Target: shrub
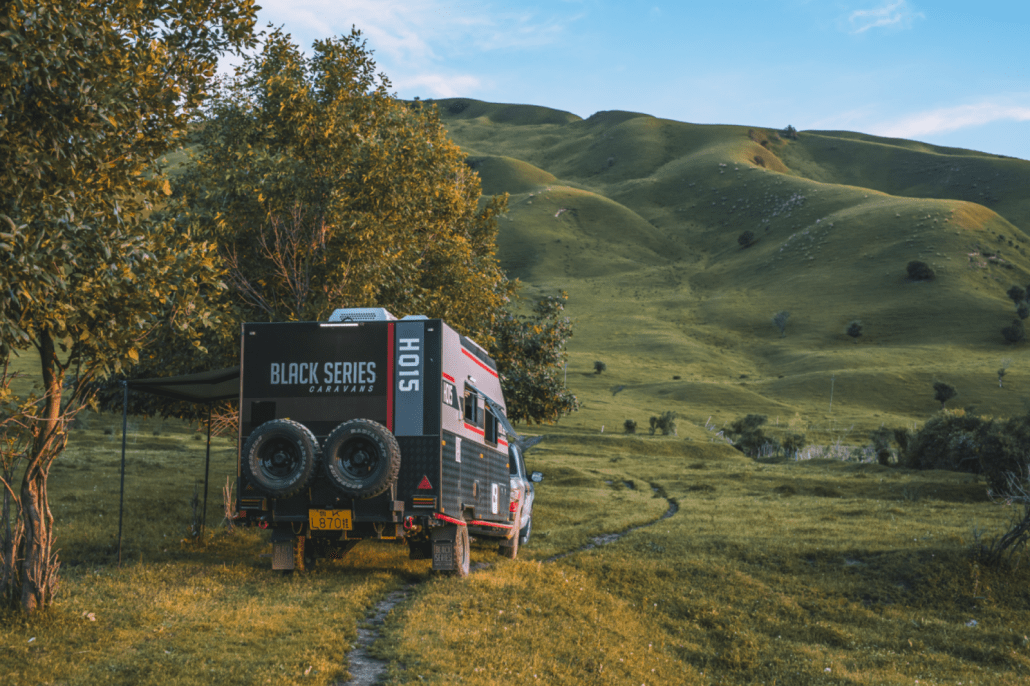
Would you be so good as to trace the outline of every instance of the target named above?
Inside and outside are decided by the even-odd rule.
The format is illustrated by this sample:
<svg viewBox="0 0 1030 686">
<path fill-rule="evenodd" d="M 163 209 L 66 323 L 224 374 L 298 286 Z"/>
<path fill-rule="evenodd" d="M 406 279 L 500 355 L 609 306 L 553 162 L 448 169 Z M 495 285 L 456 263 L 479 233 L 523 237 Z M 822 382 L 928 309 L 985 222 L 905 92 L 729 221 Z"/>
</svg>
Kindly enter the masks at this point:
<svg viewBox="0 0 1030 686">
<path fill-rule="evenodd" d="M 773 316 L 772 320 L 774 324 L 778 329 L 780 331 L 781 337 L 785 337 L 785 329 L 787 321 L 790 315 L 789 311 L 780 311 Z"/>
<path fill-rule="evenodd" d="M 1001 332 L 1006 341 L 1013 343 L 1023 342 L 1026 338 L 1025 327 L 1021 319 L 1015 319 L 1010 326 L 1002 328 Z"/>
<path fill-rule="evenodd" d="M 660 415 L 650 417 L 650 434 L 654 435 L 657 431 L 661 431 L 662 435 L 667 435 L 674 434 L 676 429 L 676 425 L 674 420 L 678 417 L 677 413 L 670 411 L 666 411 Z"/>
<path fill-rule="evenodd" d="M 972 556 L 975 561 L 990 566 L 994 566 L 1004 563 L 1011 563 L 1013 557 L 1025 555 L 1030 536 L 1030 479 L 1025 474 L 1020 477 L 1010 475 L 1008 490 L 1010 494 L 1008 500 L 1018 508 L 1012 519 L 1008 530 L 1000 535 L 985 539 L 982 530 L 974 530 L 974 542 L 972 548 Z"/>
<path fill-rule="evenodd" d="M 1016 312 L 1020 320 L 1024 320 L 1030 317 L 1030 306 L 1028 306 L 1027 302 L 1022 302 L 1018 304 Z"/>
<path fill-rule="evenodd" d="M 1010 299 L 1017 305 L 1027 299 L 1027 291 L 1018 285 L 1014 285 L 1006 292 Z"/>
<path fill-rule="evenodd" d="M 783 137 L 793 140 L 798 140 L 798 133 L 796 129 L 792 125 L 788 125 L 782 132 Z"/>
<path fill-rule="evenodd" d="M 871 432 L 870 437 L 878 463 L 885 466 L 890 464 L 892 456 L 891 443 L 896 431 L 882 427 Z"/>
<path fill-rule="evenodd" d="M 751 246 L 755 241 L 755 233 L 749 230 L 746 230 L 738 236 L 738 243 L 742 248 L 746 248 Z"/>
<path fill-rule="evenodd" d="M 935 278 L 935 272 L 927 263 L 920 261 L 913 260 L 908 263 L 906 268 L 909 278 L 915 280 L 931 280 Z"/>
<path fill-rule="evenodd" d="M 911 436 L 901 460 L 902 466 L 918 469 L 942 469 L 984 475 L 993 496 L 1012 496 L 1011 486 L 1012 475 L 1025 475 L 1030 464 L 1027 448 L 1030 443 L 1030 415 L 1001 421 L 969 415 L 960 410 L 945 410 L 931 417 L 920 431 Z"/>
<path fill-rule="evenodd" d="M 595 361 L 594 365 L 594 369 L 596 374 L 600 374 L 607 370 L 607 365 L 602 361 Z"/>
<path fill-rule="evenodd" d="M 801 434 L 792 433 L 784 436 L 781 444 L 784 452 L 788 457 L 796 457 L 805 446 L 807 442 L 805 435 Z"/>
<path fill-rule="evenodd" d="M 862 329 L 863 327 L 861 321 L 857 320 L 852 320 L 848 325 L 846 329 L 846 334 L 854 339 L 856 343 L 858 338 L 862 335 Z"/>
<path fill-rule="evenodd" d="M 933 383 L 934 392 L 935 392 L 934 398 L 941 403 L 941 409 L 945 409 L 945 403 L 950 399 L 956 396 L 957 392 L 955 388 L 949 384 L 937 381 Z"/>
<path fill-rule="evenodd" d="M 628 418 L 624 423 L 624 427 L 625 433 L 630 434 L 635 434 L 637 427 L 637 422 Z"/>
<path fill-rule="evenodd" d="M 748 456 L 756 457 L 771 446 L 779 447 L 776 441 L 767 437 L 761 427 L 766 423 L 767 417 L 763 415 L 751 414 L 732 422 L 726 432 L 734 441 L 734 446 Z"/>
</svg>

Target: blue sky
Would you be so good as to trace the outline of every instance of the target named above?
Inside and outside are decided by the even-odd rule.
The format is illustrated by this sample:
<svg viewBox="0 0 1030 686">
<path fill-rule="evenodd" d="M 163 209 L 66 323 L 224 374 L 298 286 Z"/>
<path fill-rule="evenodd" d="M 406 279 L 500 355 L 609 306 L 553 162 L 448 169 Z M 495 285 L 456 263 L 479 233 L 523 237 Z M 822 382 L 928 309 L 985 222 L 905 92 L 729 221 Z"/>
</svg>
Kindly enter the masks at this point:
<svg viewBox="0 0 1030 686">
<path fill-rule="evenodd" d="M 488 101 L 542 105 L 587 117 L 600 110 L 628 110 L 685 122 L 807 129 L 842 129 L 972 149 L 1030 159 L 1030 0 L 722 0 L 705 2 L 648 0 L 260 0 L 259 22 L 280 25 L 305 49 L 316 39 L 360 29 L 397 95 L 403 98 L 469 97 Z"/>
</svg>

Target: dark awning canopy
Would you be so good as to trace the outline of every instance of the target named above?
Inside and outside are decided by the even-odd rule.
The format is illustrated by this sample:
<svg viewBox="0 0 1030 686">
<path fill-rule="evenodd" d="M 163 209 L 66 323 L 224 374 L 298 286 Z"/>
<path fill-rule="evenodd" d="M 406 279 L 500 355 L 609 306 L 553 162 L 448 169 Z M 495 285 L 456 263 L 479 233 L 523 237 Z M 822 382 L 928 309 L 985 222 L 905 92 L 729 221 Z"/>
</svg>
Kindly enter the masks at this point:
<svg viewBox="0 0 1030 686">
<path fill-rule="evenodd" d="M 177 400 L 200 403 L 206 403 L 239 398 L 240 366 L 215 370 L 180 376 L 130 380 L 127 385 L 130 389 Z"/>
</svg>

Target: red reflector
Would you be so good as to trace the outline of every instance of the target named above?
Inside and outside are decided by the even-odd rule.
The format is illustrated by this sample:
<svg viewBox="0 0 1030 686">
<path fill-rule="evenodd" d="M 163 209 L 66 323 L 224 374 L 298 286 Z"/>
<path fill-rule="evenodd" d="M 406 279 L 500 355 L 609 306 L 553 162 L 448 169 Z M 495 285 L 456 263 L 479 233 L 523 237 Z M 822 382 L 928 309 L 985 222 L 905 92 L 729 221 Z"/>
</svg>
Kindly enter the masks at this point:
<svg viewBox="0 0 1030 686">
<path fill-rule="evenodd" d="M 516 512 L 518 508 L 519 504 L 518 501 L 512 501 L 510 504 L 509 511 L 512 512 Z"/>
<path fill-rule="evenodd" d="M 434 489 L 427 477 L 425 475 L 417 487 L 417 489 L 422 490 L 430 490 Z"/>
</svg>

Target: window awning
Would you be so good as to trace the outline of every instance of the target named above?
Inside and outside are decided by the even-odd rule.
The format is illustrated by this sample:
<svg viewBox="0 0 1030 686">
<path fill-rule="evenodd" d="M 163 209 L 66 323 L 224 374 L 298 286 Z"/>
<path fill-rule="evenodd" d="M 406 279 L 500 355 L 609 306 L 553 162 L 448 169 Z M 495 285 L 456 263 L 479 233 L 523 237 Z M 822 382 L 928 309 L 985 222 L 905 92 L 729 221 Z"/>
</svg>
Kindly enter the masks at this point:
<svg viewBox="0 0 1030 686">
<path fill-rule="evenodd" d="M 239 398 L 240 366 L 172 377 L 162 377 L 146 379 L 138 379 L 127 381 L 130 389 L 177 400 L 200 403 L 206 403 Z"/>
</svg>

